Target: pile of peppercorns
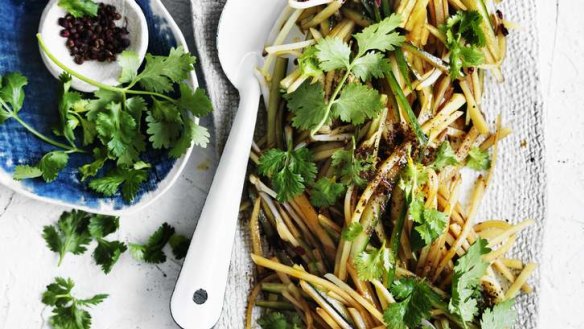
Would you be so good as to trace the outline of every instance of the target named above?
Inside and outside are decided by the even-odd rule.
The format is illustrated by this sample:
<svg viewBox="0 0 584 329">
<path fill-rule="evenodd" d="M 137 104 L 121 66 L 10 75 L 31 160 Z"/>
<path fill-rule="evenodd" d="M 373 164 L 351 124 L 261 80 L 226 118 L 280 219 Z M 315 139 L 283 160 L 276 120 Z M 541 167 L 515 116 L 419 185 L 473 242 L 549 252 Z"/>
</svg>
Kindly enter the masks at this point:
<svg viewBox="0 0 584 329">
<path fill-rule="evenodd" d="M 96 60 L 102 62 L 112 62 L 116 60 L 118 54 L 119 54 L 130 46 L 130 41 L 128 37 L 129 32 L 127 27 L 118 27 L 115 22 L 122 18 L 115 6 L 100 3 L 97 16 L 93 17 L 82 17 L 76 18 L 69 14 L 59 19 L 58 24 L 64 28 L 60 33 L 62 37 L 67 38 L 66 45 L 75 62 L 80 65 L 89 60 Z"/>
</svg>

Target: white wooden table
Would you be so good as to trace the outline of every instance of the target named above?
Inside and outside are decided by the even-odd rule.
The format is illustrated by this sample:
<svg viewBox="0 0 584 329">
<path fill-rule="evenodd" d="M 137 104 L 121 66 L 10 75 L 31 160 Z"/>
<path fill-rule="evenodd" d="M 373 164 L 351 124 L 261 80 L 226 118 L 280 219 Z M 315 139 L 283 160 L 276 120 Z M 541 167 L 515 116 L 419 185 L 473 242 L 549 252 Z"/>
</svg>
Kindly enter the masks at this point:
<svg viewBox="0 0 584 329">
<path fill-rule="evenodd" d="M 564 328 L 577 329 L 584 328 L 584 317 L 581 313 L 584 309 L 584 261 L 582 257 L 584 248 L 584 115 L 581 97 L 584 89 L 584 42 L 582 38 L 584 31 L 584 0 L 540 0 L 538 16 L 540 35 L 540 48 L 542 87 L 544 95 L 546 118 L 546 135 L 548 186 L 548 195 L 547 224 L 545 231 L 540 302 L 540 329 Z"/>
<path fill-rule="evenodd" d="M 546 114 L 546 137 L 549 203 L 542 269 L 540 329 L 559 328 L 584 329 L 584 261 L 581 257 L 584 249 L 584 115 L 581 98 L 584 88 L 584 22 L 584 0 L 539 0 L 540 43 L 541 49 L 541 72 Z M 172 260 L 158 266 L 137 263 L 127 254 L 123 255 L 111 274 L 106 276 L 93 264 L 89 253 L 83 256 L 68 255 L 60 268 L 56 268 L 57 256 L 46 248 L 41 237 L 42 226 L 54 223 L 65 209 L 36 202 L 0 187 L 0 329 L 46 328 L 48 310 L 40 303 L 40 294 L 56 275 L 70 277 L 78 284 L 76 290 L 82 297 L 104 292 L 111 295 L 104 303 L 93 310 L 95 329 L 156 329 L 177 328 L 169 314 L 169 301 L 180 266 L 178 262 Z M 216 160 L 213 149 L 196 151 L 176 186 L 153 206 L 137 214 L 123 218 L 120 231 L 114 238 L 135 242 L 143 241 L 165 220 L 176 227 L 178 232 L 188 235 L 192 233 L 213 173 L 212 169 L 204 170 L 196 167 L 208 165 L 213 169 Z M 178 15 L 179 23 L 188 35 L 188 9 L 182 10 L 176 9 L 173 14 Z M 166 0 L 177 4 L 179 0 Z"/>
</svg>

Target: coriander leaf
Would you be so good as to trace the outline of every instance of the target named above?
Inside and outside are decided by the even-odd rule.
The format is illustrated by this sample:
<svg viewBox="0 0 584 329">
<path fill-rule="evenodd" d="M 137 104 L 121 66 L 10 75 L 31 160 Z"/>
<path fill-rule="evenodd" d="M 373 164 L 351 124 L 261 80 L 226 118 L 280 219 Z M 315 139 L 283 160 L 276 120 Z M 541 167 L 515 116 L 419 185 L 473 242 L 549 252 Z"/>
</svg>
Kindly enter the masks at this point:
<svg viewBox="0 0 584 329">
<path fill-rule="evenodd" d="M 169 243 L 170 245 L 175 258 L 179 260 L 185 258 L 187 254 L 190 244 L 190 240 L 184 236 L 179 234 L 175 234 L 170 238 Z"/>
<path fill-rule="evenodd" d="M 59 0 L 58 5 L 65 10 L 70 14 L 76 18 L 87 16 L 95 17 L 98 13 L 99 8 L 98 4 L 91 0 Z"/>
<path fill-rule="evenodd" d="M 406 313 L 408 303 L 392 303 L 385 309 L 383 314 L 384 322 L 387 328 L 396 329 L 407 329 L 404 318 Z"/>
<path fill-rule="evenodd" d="M 459 32 L 468 43 L 474 46 L 483 47 L 486 45 L 486 38 L 482 29 L 481 28 L 481 24 L 483 19 L 481 15 L 478 11 L 467 11 L 461 12 L 463 17 L 460 23 Z"/>
<path fill-rule="evenodd" d="M 71 294 L 74 284 L 72 280 L 58 277 L 55 281 L 47 286 L 47 290 L 43 293 L 42 302 L 47 305 L 53 307 L 52 314 L 48 322 L 52 329 L 91 329 L 91 316 L 85 307 L 98 305 L 104 301 L 109 296 L 105 294 L 96 295 L 88 299 L 79 300 Z"/>
<path fill-rule="evenodd" d="M 421 187 L 428 179 L 428 174 L 426 168 L 422 164 L 418 163 L 414 163 L 410 156 L 408 156 L 408 163 L 402 171 L 399 183 L 398 184 L 401 189 L 408 195 L 413 197 L 418 192 Z"/>
<path fill-rule="evenodd" d="M 481 321 L 481 329 L 508 329 L 512 328 L 517 316 L 516 312 L 513 308 L 515 301 L 513 298 L 504 302 L 495 305 L 492 309 L 488 309 L 483 313 Z"/>
<path fill-rule="evenodd" d="M 151 141 L 153 149 L 166 149 L 170 148 L 176 144 L 176 140 L 180 137 L 180 132 L 177 128 L 176 122 L 168 121 L 157 120 L 151 113 L 146 117 L 146 121 L 148 126 L 147 133 L 150 137 L 149 138 L 150 143 Z"/>
<path fill-rule="evenodd" d="M 92 305 L 94 306 L 99 304 L 103 302 L 108 296 L 107 294 L 99 294 L 87 299 L 79 300 L 76 302 L 80 305 Z"/>
<path fill-rule="evenodd" d="M 491 161 L 489 155 L 487 151 L 482 151 L 479 147 L 473 146 L 469 152 L 467 160 L 467 166 L 475 170 L 479 171 L 484 170 L 488 170 L 491 165 Z"/>
<path fill-rule="evenodd" d="M 106 111 L 97 114 L 96 127 L 99 137 L 102 143 L 107 146 L 112 155 L 119 158 L 119 162 L 126 164 L 138 160 L 140 152 L 144 151 L 144 145 L 142 144 L 141 135 L 137 128 L 137 124 L 134 118 L 130 114 L 122 110 L 121 103 L 111 103 L 106 106 Z"/>
<path fill-rule="evenodd" d="M 411 201 L 408 207 L 408 212 L 412 220 L 413 221 L 417 223 L 423 223 L 424 221 L 424 217 L 423 219 L 425 207 L 424 200 L 423 196 L 417 194 L 413 196 Z"/>
<path fill-rule="evenodd" d="M 93 156 L 95 160 L 92 162 L 84 165 L 79 168 L 79 172 L 81 173 L 81 181 L 85 181 L 87 178 L 95 176 L 98 172 L 98 171 L 102 169 L 104 165 L 107 160 L 107 150 L 99 148 L 95 148 L 93 151 Z"/>
<path fill-rule="evenodd" d="M 13 176 L 14 180 L 21 180 L 33 178 L 37 178 L 42 176 L 42 171 L 37 167 L 26 165 L 19 165 L 15 167 L 15 170 Z"/>
<path fill-rule="evenodd" d="M 81 101 L 82 99 L 80 94 L 74 91 L 70 91 L 72 78 L 68 73 L 62 73 L 59 78 L 61 82 L 61 94 L 59 104 L 59 112 L 61 127 L 61 131 L 63 135 L 71 145 L 74 145 L 75 136 L 73 131 L 75 127 L 70 124 L 72 119 L 78 120 L 76 118 L 69 114 L 69 110 L 73 108 L 75 104 Z"/>
<path fill-rule="evenodd" d="M 138 191 L 140 184 L 147 180 L 148 176 L 148 167 L 139 169 L 133 168 L 122 168 L 118 167 L 110 171 L 103 177 L 94 179 L 89 183 L 89 187 L 93 190 L 106 196 L 113 196 L 121 187 L 122 197 L 128 202 L 133 201 Z"/>
<path fill-rule="evenodd" d="M 60 171 L 65 168 L 68 162 L 69 157 L 67 153 L 60 151 L 56 151 L 45 154 L 41 159 L 37 167 L 42 171 L 42 175 L 43 179 L 47 182 L 52 182 L 57 178 Z"/>
<path fill-rule="evenodd" d="M 305 49 L 301 56 L 298 57 L 298 66 L 302 77 L 307 77 L 312 78 L 311 82 L 313 83 L 317 82 L 319 78 L 323 75 L 323 71 L 320 67 L 320 63 L 317 56 L 318 49 L 314 46 L 310 46 Z"/>
<path fill-rule="evenodd" d="M 481 27 L 482 17 L 478 11 L 459 11 L 448 19 L 443 30 L 445 30 L 451 34 L 450 39 L 455 38 L 459 36 L 463 37 L 467 43 L 473 46 L 483 47 L 486 43 L 486 39 Z"/>
<path fill-rule="evenodd" d="M 197 117 L 202 117 L 207 115 L 213 111 L 213 107 L 210 100 L 203 89 L 197 88 L 194 92 L 191 87 L 185 83 L 179 83 L 181 97 L 178 100 L 178 105 L 179 109 L 187 111 L 191 113 Z"/>
<path fill-rule="evenodd" d="M 0 97 L 5 103 L 9 104 L 12 108 L 12 112 L 17 113 L 19 112 L 23 105 L 25 96 L 24 88 L 28 83 L 27 78 L 19 73 L 16 72 L 12 73 L 8 73 L 2 77 L 2 82 L 0 90 Z M 4 121 L 0 117 L 0 123 Z"/>
<path fill-rule="evenodd" d="M 459 163 L 455 153 L 448 141 L 444 141 L 440 146 L 437 151 L 436 158 L 431 167 L 437 170 L 440 170 L 447 166 L 452 165 L 456 165 Z"/>
<path fill-rule="evenodd" d="M 171 49 L 168 56 L 165 60 L 166 66 L 162 73 L 172 81 L 176 83 L 179 83 L 189 78 L 189 73 L 194 70 L 194 65 L 196 62 L 196 58 L 189 53 L 185 51 L 184 46 L 179 46 L 179 47 Z"/>
<path fill-rule="evenodd" d="M 472 321 L 478 311 L 477 302 L 474 296 L 475 291 L 479 285 L 480 279 L 485 273 L 490 263 L 483 260 L 482 256 L 490 252 L 487 240 L 479 239 L 469 247 L 465 255 L 459 258 L 456 263 L 454 269 L 454 273 L 452 281 L 452 288 L 451 299 L 448 307 L 451 312 L 458 314 L 464 322 Z"/>
<path fill-rule="evenodd" d="M 317 170 L 316 166 L 312 160 L 312 153 L 306 148 L 301 148 L 296 150 L 284 151 L 276 149 L 272 149 L 263 154 L 259 160 L 258 170 L 263 175 L 271 178 L 273 187 L 278 194 L 277 199 L 282 202 L 284 202 L 300 194 L 304 191 L 307 182 L 313 181 L 316 175 Z"/>
<path fill-rule="evenodd" d="M 394 281 L 391 291 L 396 299 L 396 303 L 390 304 L 384 312 L 384 321 L 388 328 L 398 328 L 403 329 L 408 328 L 416 328 L 420 325 L 422 320 L 430 318 L 430 311 L 433 305 L 440 303 L 441 299 L 439 295 L 430 288 L 426 282 L 410 278 Z"/>
<path fill-rule="evenodd" d="M 282 169 L 281 168 L 286 166 L 288 156 L 287 152 L 276 149 L 271 149 L 266 152 L 261 156 L 260 161 L 258 166 L 258 170 L 261 174 L 269 177 L 272 176 Z"/>
<path fill-rule="evenodd" d="M 89 183 L 89 187 L 93 190 L 106 196 L 113 196 L 118 190 L 121 185 L 125 180 L 125 178 L 122 173 L 121 174 L 119 170 L 115 170 L 110 172 L 104 176 L 93 180 Z"/>
<path fill-rule="evenodd" d="M 373 52 L 369 52 L 363 56 L 356 59 L 353 63 L 352 73 L 357 77 L 364 82 L 368 81 L 373 78 L 382 78 L 390 69 L 389 63 L 384 57 L 381 53 Z"/>
<path fill-rule="evenodd" d="M 173 91 L 173 83 L 179 83 L 188 78 L 188 74 L 194 69 L 193 65 L 197 60 L 181 47 L 177 48 L 172 48 L 168 57 L 162 56 L 154 56 L 150 54 L 146 54 L 146 64 L 143 71 L 138 75 L 136 79 L 142 87 L 149 91 L 167 93 Z"/>
<path fill-rule="evenodd" d="M 336 182 L 336 179 L 324 177 L 319 179 L 313 187 L 310 198 L 312 204 L 317 207 L 327 207 L 335 204 L 339 197 L 344 193 L 345 189 L 344 185 Z"/>
<path fill-rule="evenodd" d="M 70 279 L 65 279 L 61 277 L 55 278 L 55 282 L 48 285 L 46 290 L 43 294 L 42 298 L 42 302 L 46 305 L 51 306 L 64 306 L 68 304 L 70 300 L 70 292 L 75 286 L 74 282 Z"/>
<path fill-rule="evenodd" d="M 310 130 L 318 126 L 326 114 L 326 108 L 327 106 L 324 101 L 324 90 L 321 83 L 310 84 L 309 82 L 305 82 L 293 92 L 282 97 L 286 98 L 288 110 L 294 114 L 292 121 L 292 126 L 299 129 Z"/>
<path fill-rule="evenodd" d="M 98 89 L 94 94 L 95 99 L 91 100 L 87 105 L 87 109 L 88 111 L 86 116 L 87 120 L 95 124 L 95 122 L 97 119 L 97 115 L 102 112 L 108 112 L 107 108 L 110 104 L 115 103 L 121 103 L 123 100 L 120 94 L 116 92 L 108 90 L 102 89 Z"/>
<path fill-rule="evenodd" d="M 176 105 L 169 101 L 153 99 L 151 109 L 151 116 L 158 121 L 165 121 L 174 123 L 178 123 L 182 124 L 182 118 L 181 114 Z"/>
<path fill-rule="evenodd" d="M 102 215 L 93 215 L 90 219 L 89 225 L 88 226 L 89 232 L 93 238 L 98 239 L 103 238 L 107 236 L 112 233 L 116 232 L 119 228 L 119 217 L 110 216 Z"/>
<path fill-rule="evenodd" d="M 359 279 L 366 281 L 376 280 L 381 278 L 389 272 L 392 266 L 391 257 L 392 259 L 391 251 L 383 245 L 378 249 L 373 249 L 369 251 L 366 250 L 361 252 L 353 261 L 356 268 Z"/>
<path fill-rule="evenodd" d="M 363 29 L 361 33 L 354 34 L 354 37 L 357 41 L 359 48 L 359 54 L 361 55 L 371 50 L 388 51 L 392 51 L 399 46 L 405 41 L 405 37 L 395 31 L 397 27 L 399 27 L 402 21 L 401 16 L 397 14 L 393 14 L 380 22 L 369 26 Z"/>
<path fill-rule="evenodd" d="M 257 321 L 262 329 L 301 329 L 302 322 L 298 315 L 295 313 L 270 312 L 265 314 Z"/>
<path fill-rule="evenodd" d="M 363 226 L 358 222 L 352 222 L 350 225 L 345 227 L 342 232 L 342 238 L 347 241 L 353 241 L 357 236 L 363 232 Z"/>
<path fill-rule="evenodd" d="M 84 253 L 87 249 L 87 245 L 92 241 L 88 231 L 89 217 L 87 213 L 74 210 L 70 212 L 64 212 L 61 216 L 56 225 L 48 226 L 44 226 L 42 235 L 50 250 L 59 254 L 59 266 L 67 252 L 77 255 Z"/>
<path fill-rule="evenodd" d="M 486 38 L 481 28 L 482 16 L 476 11 L 460 11 L 455 15 L 451 16 L 441 28 L 446 37 L 446 42 L 447 46 L 450 51 L 449 57 L 450 73 L 452 79 L 456 79 L 462 76 L 461 72 L 461 68 L 478 66 L 484 62 L 484 54 L 476 47 L 484 47 L 486 43 Z"/>
<path fill-rule="evenodd" d="M 479 50 L 475 48 L 465 46 L 460 48 L 458 53 L 463 67 L 471 67 L 481 65 L 484 61 L 484 54 Z"/>
<path fill-rule="evenodd" d="M 96 241 L 98 241 L 98 245 L 93 253 L 93 257 L 97 265 L 99 265 L 105 274 L 108 274 L 119 259 L 120 255 L 127 250 L 127 246 L 123 242 L 117 241 L 108 241 L 100 238 Z"/>
<path fill-rule="evenodd" d="M 140 128 L 140 124 L 142 120 L 142 114 L 147 110 L 147 104 L 143 97 L 135 96 L 137 97 L 132 97 L 127 99 L 125 103 L 126 109 L 128 113 L 132 116 L 137 124 L 137 127 Z"/>
<path fill-rule="evenodd" d="M 377 91 L 364 85 L 357 83 L 349 83 L 343 90 L 339 98 L 334 101 L 333 114 L 335 117 L 339 117 L 342 121 L 351 123 L 355 125 L 362 124 L 366 119 L 370 119 L 376 117 L 384 107 L 381 97 Z"/>
<path fill-rule="evenodd" d="M 118 57 L 118 63 L 122 69 L 122 71 L 118 80 L 121 84 L 133 82 L 137 76 L 139 68 L 141 64 L 138 56 L 135 52 L 126 50 L 121 53 Z"/>
<path fill-rule="evenodd" d="M 423 211 L 423 215 L 421 221 L 418 221 L 419 225 L 416 225 L 415 230 L 419 233 L 421 237 L 424 241 L 425 245 L 429 245 L 444 232 L 448 220 L 447 215 L 437 210 L 425 208 Z"/>
<path fill-rule="evenodd" d="M 141 245 L 139 244 L 130 244 L 130 251 L 133 257 L 138 260 L 144 261 L 148 263 L 158 264 L 166 262 L 166 256 L 163 250 L 164 247 L 175 233 L 175 229 L 167 223 L 163 223 L 149 238 L 146 244 Z"/>
<path fill-rule="evenodd" d="M 146 64 L 144 70 L 138 75 L 137 80 L 142 87 L 147 90 L 150 91 L 162 93 L 167 93 L 172 91 L 172 82 L 166 77 L 162 74 L 165 66 L 164 57 L 160 56 L 154 56 L 148 53 L 145 58 Z"/>
<path fill-rule="evenodd" d="M 337 150 L 332 156 L 332 165 L 338 172 L 341 178 L 341 182 L 346 185 L 354 184 L 357 186 L 363 186 L 368 182 L 361 176 L 373 168 L 371 161 L 361 159 L 356 157 L 353 150 Z"/>
<path fill-rule="evenodd" d="M 169 156 L 173 158 L 179 158 L 186 153 L 189 148 L 193 145 L 199 146 L 204 148 L 208 145 L 209 141 L 210 135 L 208 131 L 205 127 L 199 125 L 194 122 L 188 117 L 184 122 L 184 128 L 183 133 L 169 152 Z"/>
<path fill-rule="evenodd" d="M 328 37 L 320 40 L 315 47 L 317 51 L 316 55 L 320 62 L 320 68 L 325 71 L 331 71 L 339 69 L 350 69 L 350 60 L 351 50 L 348 45 L 339 38 L 332 38 Z"/>
<path fill-rule="evenodd" d="M 147 170 L 143 169 L 135 170 L 137 169 L 128 170 L 125 174 L 125 179 L 124 183 L 122 187 L 122 197 L 128 202 L 133 201 L 138 192 L 141 183 L 145 182 L 148 178 L 148 174 Z"/>
</svg>

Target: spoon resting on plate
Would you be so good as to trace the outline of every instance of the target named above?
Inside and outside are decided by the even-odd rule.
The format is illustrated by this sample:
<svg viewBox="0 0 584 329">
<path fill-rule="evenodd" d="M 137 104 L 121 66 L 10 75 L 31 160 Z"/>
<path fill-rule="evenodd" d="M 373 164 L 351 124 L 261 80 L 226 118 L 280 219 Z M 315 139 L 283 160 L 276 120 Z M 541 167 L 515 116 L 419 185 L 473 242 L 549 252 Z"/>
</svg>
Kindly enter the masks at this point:
<svg viewBox="0 0 584 329">
<path fill-rule="evenodd" d="M 171 309 L 174 320 L 184 329 L 211 328 L 218 320 L 222 309 L 241 197 L 259 104 L 261 91 L 259 82 L 254 73 L 262 61 L 262 51 L 271 29 L 287 2 L 283 0 L 228 0 L 224 8 L 220 20 L 217 44 L 220 62 L 227 77 L 239 92 L 240 100 L 239 107 L 205 204 L 201 214 L 171 300 Z"/>
<path fill-rule="evenodd" d="M 49 51 L 65 65 L 82 75 L 103 84 L 114 86 L 119 84 L 118 79 L 122 69 L 116 61 L 104 62 L 93 60 L 86 61 L 82 64 L 76 63 L 67 46 L 67 38 L 62 36 L 63 27 L 59 23 L 59 19 L 64 17 L 68 14 L 66 10 L 59 6 L 59 0 L 50 0 L 46 6 L 41 17 L 39 28 L 39 32 Z M 135 52 L 138 56 L 141 63 L 144 59 L 148 46 L 149 33 L 145 16 L 140 7 L 134 0 L 100 0 L 102 4 L 115 6 L 121 17 L 115 23 L 117 27 L 127 27 L 128 33 L 129 46 L 126 50 Z M 41 51 L 41 58 L 52 75 L 57 78 L 64 71 L 46 56 L 45 52 Z M 74 77 L 72 83 L 72 88 L 85 92 L 94 92 L 97 88 Z"/>
</svg>

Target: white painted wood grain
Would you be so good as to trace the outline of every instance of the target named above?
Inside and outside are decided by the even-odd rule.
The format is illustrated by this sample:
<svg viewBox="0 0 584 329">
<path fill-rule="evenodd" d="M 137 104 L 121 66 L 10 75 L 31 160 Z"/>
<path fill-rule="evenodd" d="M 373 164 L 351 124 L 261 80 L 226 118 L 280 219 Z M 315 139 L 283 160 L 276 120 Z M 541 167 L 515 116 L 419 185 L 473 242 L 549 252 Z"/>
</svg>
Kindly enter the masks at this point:
<svg viewBox="0 0 584 329">
<path fill-rule="evenodd" d="M 584 318 L 581 313 L 584 308 L 584 151 L 584 107 L 582 101 L 584 86 L 584 22 L 582 18 L 584 13 L 584 0 L 539 0 L 538 16 L 540 35 L 541 72 L 546 114 L 546 134 L 548 189 L 547 225 L 545 229 L 540 296 L 540 329 L 564 328 L 577 329 L 584 328 Z"/>
</svg>

